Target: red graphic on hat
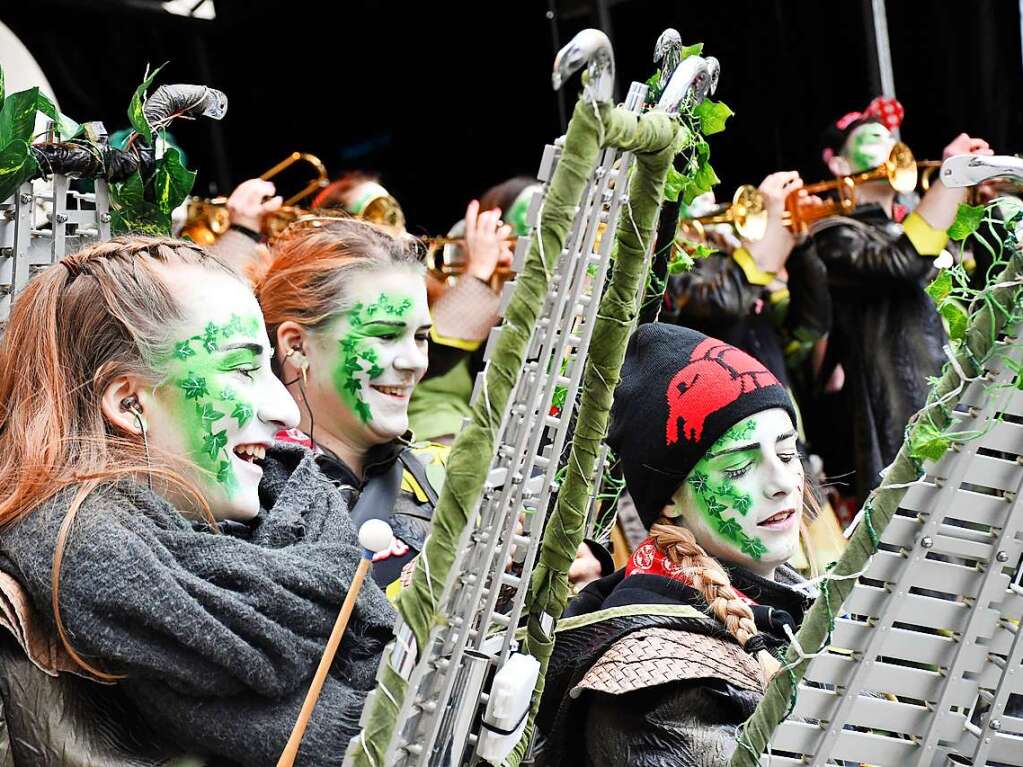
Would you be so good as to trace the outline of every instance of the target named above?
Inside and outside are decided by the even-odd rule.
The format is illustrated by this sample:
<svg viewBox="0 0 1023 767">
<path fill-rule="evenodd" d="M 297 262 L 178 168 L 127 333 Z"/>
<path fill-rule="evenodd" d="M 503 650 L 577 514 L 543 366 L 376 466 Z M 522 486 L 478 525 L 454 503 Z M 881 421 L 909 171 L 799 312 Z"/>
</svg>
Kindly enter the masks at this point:
<svg viewBox="0 0 1023 767">
<path fill-rule="evenodd" d="M 669 384 L 666 393 L 669 412 L 666 427 L 666 443 L 671 446 L 679 441 L 679 421 L 683 421 L 683 436 L 689 441 L 700 442 L 706 417 L 734 403 L 741 396 L 756 390 L 779 384 L 776 378 L 762 364 L 738 349 L 715 339 L 707 338 L 695 347 L 688 364 L 676 373 Z"/>
</svg>

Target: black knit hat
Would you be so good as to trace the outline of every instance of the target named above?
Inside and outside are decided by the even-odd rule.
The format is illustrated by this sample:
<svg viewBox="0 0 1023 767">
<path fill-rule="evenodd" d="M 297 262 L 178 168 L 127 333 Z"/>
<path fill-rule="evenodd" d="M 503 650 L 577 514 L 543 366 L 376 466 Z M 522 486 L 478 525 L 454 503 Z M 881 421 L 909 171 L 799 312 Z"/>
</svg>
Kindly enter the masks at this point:
<svg viewBox="0 0 1023 767">
<path fill-rule="evenodd" d="M 774 408 L 784 408 L 796 423 L 794 407 L 788 393 L 764 365 L 734 347 L 687 328 L 661 323 L 643 324 L 630 339 L 611 413 L 612 422 L 607 442 L 621 462 L 628 490 L 646 527 L 653 525 L 679 486 L 711 446 L 733 425 L 755 413 Z"/>
</svg>

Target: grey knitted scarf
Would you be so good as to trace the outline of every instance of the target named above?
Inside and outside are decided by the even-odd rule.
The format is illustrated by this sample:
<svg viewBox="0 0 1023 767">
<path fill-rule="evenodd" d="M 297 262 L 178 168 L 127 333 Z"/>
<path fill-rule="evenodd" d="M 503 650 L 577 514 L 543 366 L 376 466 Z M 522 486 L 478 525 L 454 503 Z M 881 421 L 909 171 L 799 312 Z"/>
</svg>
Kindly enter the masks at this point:
<svg viewBox="0 0 1023 767">
<path fill-rule="evenodd" d="M 183 747 L 228 758 L 244 765 L 275 765 L 289 734 L 361 555 L 345 501 L 304 449 L 281 444 L 268 453 L 260 491 L 264 510 L 251 525 L 226 525 L 221 533 L 189 520 L 145 486 L 125 481 L 98 489 L 83 503 L 66 548 L 61 574 L 60 610 L 74 649 L 96 666 L 127 677 L 120 683 L 151 725 Z M 390 636 L 395 614 L 382 591 L 368 578 L 300 752 L 301 765 L 339 765 L 348 740 L 355 734 L 366 693 L 372 688 L 381 650 Z M 52 622 L 51 572 L 58 530 L 75 489 L 68 489 L 0 535 L 0 567 L 23 583 L 39 613 Z"/>
</svg>

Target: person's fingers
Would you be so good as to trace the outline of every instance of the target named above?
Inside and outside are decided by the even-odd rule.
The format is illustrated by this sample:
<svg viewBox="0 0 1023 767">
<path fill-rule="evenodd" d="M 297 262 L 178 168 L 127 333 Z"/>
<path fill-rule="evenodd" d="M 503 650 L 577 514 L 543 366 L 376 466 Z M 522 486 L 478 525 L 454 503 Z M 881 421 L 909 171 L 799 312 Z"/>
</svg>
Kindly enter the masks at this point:
<svg viewBox="0 0 1023 767">
<path fill-rule="evenodd" d="M 502 224 L 496 233 L 498 239 L 503 240 L 508 240 L 511 236 L 513 230 L 511 225 L 505 224 Z"/>
<path fill-rule="evenodd" d="M 465 223 L 465 229 L 464 236 L 467 242 L 471 241 L 475 238 L 479 211 L 479 204 L 477 200 L 472 200 L 467 206 L 464 223 Z"/>
</svg>

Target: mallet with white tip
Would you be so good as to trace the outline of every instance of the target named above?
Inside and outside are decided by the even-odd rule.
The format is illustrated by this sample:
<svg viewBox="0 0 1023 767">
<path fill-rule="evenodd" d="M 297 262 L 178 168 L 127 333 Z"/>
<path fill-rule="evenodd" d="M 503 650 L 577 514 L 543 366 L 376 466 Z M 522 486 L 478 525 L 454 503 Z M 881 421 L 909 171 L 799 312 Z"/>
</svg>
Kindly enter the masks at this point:
<svg viewBox="0 0 1023 767">
<path fill-rule="evenodd" d="M 363 552 L 347 594 L 290 738 L 278 763 L 278 767 L 290 767 L 295 763 L 301 742 L 344 633 L 374 555 L 389 548 L 393 540 L 393 533 L 389 525 L 381 519 L 367 520 L 360 528 L 358 536 Z"/>
</svg>

